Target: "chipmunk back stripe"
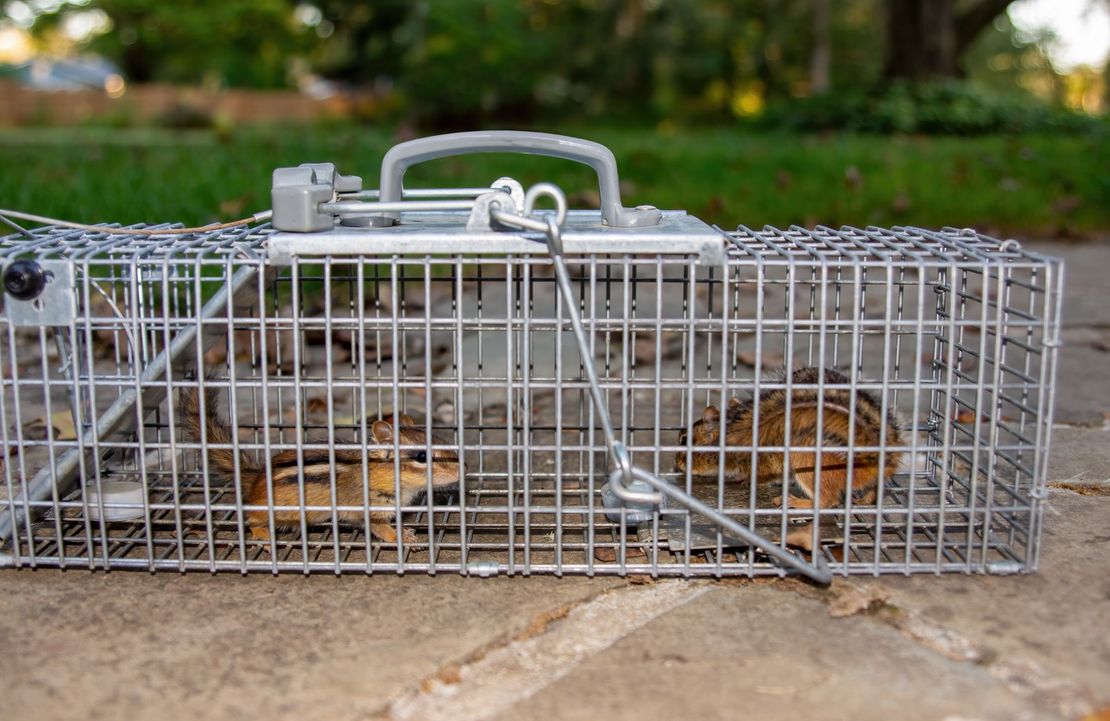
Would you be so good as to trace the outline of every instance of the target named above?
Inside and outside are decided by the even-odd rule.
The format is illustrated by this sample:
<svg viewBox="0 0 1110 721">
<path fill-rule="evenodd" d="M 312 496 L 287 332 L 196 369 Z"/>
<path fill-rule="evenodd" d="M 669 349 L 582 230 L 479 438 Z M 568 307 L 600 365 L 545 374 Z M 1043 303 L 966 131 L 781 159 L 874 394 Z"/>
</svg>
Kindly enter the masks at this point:
<svg viewBox="0 0 1110 721">
<path fill-rule="evenodd" d="M 271 467 L 275 469 L 287 467 L 298 467 L 302 461 L 305 467 L 320 464 L 330 464 L 332 457 L 328 449 L 304 449 L 299 454 L 295 448 L 275 454 L 272 458 Z M 336 465 L 361 464 L 363 455 L 361 450 L 342 450 L 336 449 L 334 457 Z M 375 456 L 373 452 L 366 452 L 368 462 L 374 460 Z"/>
<path fill-rule="evenodd" d="M 729 477 L 747 478 L 754 462 L 756 478 L 781 479 L 785 472 L 812 498 L 817 468 L 821 468 L 822 497 L 841 497 L 849 491 L 872 499 L 875 486 L 899 467 L 901 452 L 889 449 L 880 470 L 879 455 L 873 451 L 849 453 L 849 448 L 901 447 L 901 430 L 891 409 L 884 415 L 882 399 L 869 391 L 824 387 L 819 394 L 816 385 L 850 386 L 849 378 L 836 370 L 809 367 L 795 370 L 790 377 L 790 388 L 762 388 L 757 398 L 730 400 L 724 428 L 725 446 L 758 447 L 756 451 L 725 452 L 723 469 Z M 704 448 L 689 454 L 692 475 L 716 476 L 721 457 L 712 447 L 721 445 L 721 416 L 715 407 L 709 407 L 694 425 L 691 439 L 680 433 L 681 442 Z M 679 471 L 687 471 L 687 452 L 679 450 L 674 461 Z M 785 374 L 768 382 L 785 385 Z M 818 456 L 817 446 L 819 438 L 822 447 Z M 785 450 L 764 450 L 786 446 Z"/>
</svg>

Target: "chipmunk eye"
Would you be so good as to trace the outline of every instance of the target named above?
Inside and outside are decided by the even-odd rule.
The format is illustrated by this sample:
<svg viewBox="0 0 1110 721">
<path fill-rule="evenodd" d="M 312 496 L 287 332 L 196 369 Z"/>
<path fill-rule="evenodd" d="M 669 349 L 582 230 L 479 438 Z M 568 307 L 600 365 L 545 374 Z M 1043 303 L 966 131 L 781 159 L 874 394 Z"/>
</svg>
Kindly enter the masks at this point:
<svg viewBox="0 0 1110 721">
<path fill-rule="evenodd" d="M 426 463 L 427 455 L 425 451 L 420 451 L 415 454 L 414 459 L 417 463 Z"/>
</svg>

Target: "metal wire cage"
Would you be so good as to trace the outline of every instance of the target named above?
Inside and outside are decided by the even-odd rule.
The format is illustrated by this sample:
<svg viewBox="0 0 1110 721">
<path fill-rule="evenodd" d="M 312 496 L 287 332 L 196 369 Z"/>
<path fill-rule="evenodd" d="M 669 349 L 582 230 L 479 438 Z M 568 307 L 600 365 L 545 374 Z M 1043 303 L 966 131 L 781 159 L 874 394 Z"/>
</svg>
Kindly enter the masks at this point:
<svg viewBox="0 0 1110 721">
<path fill-rule="evenodd" d="M 97 232 L 48 226 L 0 240 L 0 263 L 42 275 L 38 295 L 20 299 L 9 284 L 0 330 L 0 426 L 7 451 L 0 480 L 0 560 L 13 566 L 360 573 L 763 575 L 798 571 L 820 581 L 837 574 L 1035 571 L 1037 567 L 1060 316 L 1061 263 L 968 230 L 804 228 L 721 231 L 676 211 L 621 207 L 610 153 L 583 141 L 488 133 L 449 136 L 400 145 L 384 160 L 380 194 L 319 165 L 275 174 L 274 225 L 178 235 L 135 236 L 108 226 Z M 555 187 L 523 188 L 506 178 L 487 188 L 400 192 L 400 175 L 413 162 L 472 149 L 541 152 L 591 163 L 602 181 L 602 211 L 566 211 Z M 710 405 L 719 410 L 725 433 L 695 445 Z M 880 468 L 871 494 L 854 492 L 868 462 Z M 752 405 L 759 408 L 747 437 L 728 429 Z M 783 404 L 781 437 L 772 433 L 774 403 Z M 835 417 L 850 418 L 845 434 L 830 431 Z M 847 478 L 847 490 L 836 494 L 832 471 Z M 556 202 L 555 212 L 534 209 L 543 196 Z M 813 506 L 791 501 L 800 484 Z M 712 457 L 713 471 L 699 472 L 697 459 Z M 867 422 L 882 428 L 868 446 Z"/>
</svg>

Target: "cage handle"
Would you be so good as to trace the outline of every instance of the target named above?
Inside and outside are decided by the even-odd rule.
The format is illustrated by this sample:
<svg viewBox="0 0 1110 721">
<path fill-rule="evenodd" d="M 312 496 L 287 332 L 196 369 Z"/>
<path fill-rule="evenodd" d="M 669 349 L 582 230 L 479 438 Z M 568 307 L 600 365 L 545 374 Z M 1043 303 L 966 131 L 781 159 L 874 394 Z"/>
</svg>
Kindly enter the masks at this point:
<svg viewBox="0 0 1110 721">
<path fill-rule="evenodd" d="M 689 494 L 653 474 L 633 466 L 628 450 L 616 437 L 600 385 L 563 254 L 558 212 L 554 215 L 547 215 L 542 221 L 526 216 L 503 215 L 501 221 L 526 227 L 543 222 L 546 227 L 546 239 L 555 270 L 557 283 L 581 354 L 594 406 L 608 447 L 616 466 L 610 477 L 610 486 L 617 497 L 628 502 L 644 501 L 656 503 L 665 495 L 697 514 L 710 520 L 720 528 L 759 548 L 777 560 L 822 585 L 831 583 L 832 574 L 820 551 L 815 556 L 815 563 L 811 563 L 738 523 Z M 533 207 L 537 197 L 545 195 L 554 199 L 557 209 L 565 207 L 565 199 L 560 188 L 544 182 L 528 192 L 529 207 Z M 653 488 L 655 493 L 644 493 L 631 490 L 625 485 L 634 480 L 641 480 Z"/>
<path fill-rule="evenodd" d="M 541 155 L 575 161 L 590 166 L 598 175 L 602 222 L 607 226 L 627 228 L 659 225 L 662 213 L 652 206 L 624 207 L 621 202 L 618 171 L 614 155 L 608 148 L 595 142 L 563 135 L 521 131 L 475 131 L 446 134 L 417 139 L 395 145 L 384 156 L 381 167 L 380 202 L 396 202 L 402 200 L 402 181 L 407 170 L 412 166 L 429 160 L 465 154 L 489 152 L 505 152 Z M 391 221 L 399 218 L 399 214 L 394 212 L 381 215 Z"/>
</svg>

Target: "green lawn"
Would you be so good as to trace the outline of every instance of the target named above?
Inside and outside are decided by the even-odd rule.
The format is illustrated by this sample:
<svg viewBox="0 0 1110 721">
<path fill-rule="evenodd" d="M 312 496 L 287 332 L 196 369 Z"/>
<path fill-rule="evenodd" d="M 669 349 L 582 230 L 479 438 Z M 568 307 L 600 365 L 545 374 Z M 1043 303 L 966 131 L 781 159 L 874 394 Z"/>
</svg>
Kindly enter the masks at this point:
<svg viewBox="0 0 1110 721">
<path fill-rule="evenodd" d="M 665 208 L 683 208 L 723 227 L 803 224 L 974 226 L 993 232 L 1023 236 L 1110 230 L 1110 144 L 1102 137 L 1002 137 L 956 138 L 778 135 L 716 129 L 660 134 L 652 130 L 603 128 L 565 131 L 605 143 L 618 155 L 627 205 L 648 203 Z M 362 175 L 375 188 L 381 154 L 393 143 L 388 133 L 346 126 L 337 128 L 238 129 L 225 138 L 208 131 L 38 129 L 0 131 L 0 206 L 87 222 L 183 221 L 190 224 L 237 217 L 269 207 L 270 171 L 275 167 L 322 160 L 336 161 L 342 172 Z M 500 175 L 512 175 L 526 184 L 546 179 L 562 186 L 578 206 L 596 203 L 595 182 L 586 167 L 547 158 L 484 155 L 442 160 L 412 169 L 406 182 L 410 187 L 488 184 Z"/>
</svg>

